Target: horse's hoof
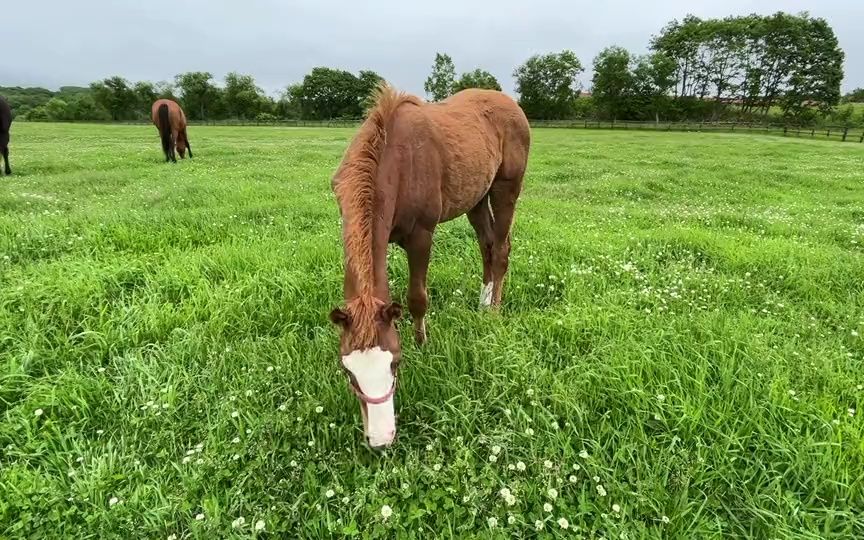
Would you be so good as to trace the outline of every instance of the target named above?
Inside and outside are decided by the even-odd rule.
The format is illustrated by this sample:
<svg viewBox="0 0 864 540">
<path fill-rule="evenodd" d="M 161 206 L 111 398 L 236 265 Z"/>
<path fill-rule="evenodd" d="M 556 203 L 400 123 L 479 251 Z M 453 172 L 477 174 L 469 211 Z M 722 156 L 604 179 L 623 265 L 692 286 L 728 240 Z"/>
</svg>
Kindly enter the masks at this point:
<svg viewBox="0 0 864 540">
<path fill-rule="evenodd" d="M 425 322 L 421 322 L 420 326 L 415 326 L 415 330 L 414 334 L 415 338 L 415 341 L 418 346 L 421 346 L 425 344 L 428 338 L 425 326 Z"/>
</svg>

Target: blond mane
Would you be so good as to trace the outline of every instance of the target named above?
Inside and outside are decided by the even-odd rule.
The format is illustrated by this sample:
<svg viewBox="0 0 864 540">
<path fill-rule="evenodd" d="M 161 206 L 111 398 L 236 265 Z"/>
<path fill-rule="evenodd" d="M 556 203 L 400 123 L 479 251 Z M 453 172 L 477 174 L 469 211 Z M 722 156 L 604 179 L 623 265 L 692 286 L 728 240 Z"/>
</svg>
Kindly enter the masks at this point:
<svg viewBox="0 0 864 540">
<path fill-rule="evenodd" d="M 423 102 L 418 98 L 396 90 L 382 82 L 374 92 L 372 97 L 374 103 L 359 131 L 349 146 L 341 164 L 334 177 L 333 188 L 340 207 L 343 219 L 343 239 L 346 264 L 354 276 L 357 296 L 348 302 L 347 309 L 352 321 L 352 345 L 359 348 L 372 347 L 376 338 L 375 317 L 383 301 L 374 297 L 373 227 L 376 212 L 375 207 L 376 181 L 379 162 L 386 145 L 387 129 L 393 115 L 402 104 L 408 103 L 419 105 Z"/>
</svg>

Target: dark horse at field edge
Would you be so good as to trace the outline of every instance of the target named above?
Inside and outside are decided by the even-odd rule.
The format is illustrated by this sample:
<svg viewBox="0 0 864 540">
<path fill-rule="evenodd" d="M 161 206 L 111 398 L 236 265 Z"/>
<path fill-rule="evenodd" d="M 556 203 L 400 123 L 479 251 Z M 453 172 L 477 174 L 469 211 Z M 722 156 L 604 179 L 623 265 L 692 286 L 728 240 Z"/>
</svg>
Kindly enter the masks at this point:
<svg viewBox="0 0 864 540">
<path fill-rule="evenodd" d="M 11 175 L 12 173 L 9 161 L 9 150 L 8 146 L 10 141 L 10 130 L 12 119 L 12 111 L 7 101 L 2 97 L 0 97 L 0 153 L 4 161 L 4 171 L 6 175 Z"/>
<path fill-rule="evenodd" d="M 160 99 L 153 103 L 151 111 L 151 117 L 154 124 L 158 129 L 164 154 L 167 161 L 176 162 L 176 154 L 179 153 L 181 159 L 185 159 L 185 153 L 188 149 L 189 157 L 192 158 L 192 152 L 187 133 L 187 123 L 185 115 L 181 107 L 174 100 Z"/>
<path fill-rule="evenodd" d="M 341 365 L 348 376 L 351 389 L 359 398 L 366 437 L 371 448 L 392 445 L 396 431 L 394 404 L 397 368 L 402 353 L 395 321 L 401 314 L 401 306 L 391 301 L 387 269 L 387 245 L 392 242 L 406 250 L 409 268 L 408 307 L 413 319 L 415 340 L 420 344 L 426 341 L 425 315 L 428 307 L 426 280 L 435 226 L 465 214 L 477 234 L 483 265 L 483 280 L 480 296 L 480 306 L 498 307 L 509 262 L 511 227 L 526 168 L 530 144 L 530 130 L 526 116 L 515 101 L 501 92 L 473 89 L 460 92 L 441 103 L 427 103 L 384 85 L 378 88 L 374 106 L 348 148 L 332 182 L 341 213 L 345 265 L 344 288 L 345 307 L 332 310 L 330 319 L 341 328 L 340 351 Z"/>
</svg>

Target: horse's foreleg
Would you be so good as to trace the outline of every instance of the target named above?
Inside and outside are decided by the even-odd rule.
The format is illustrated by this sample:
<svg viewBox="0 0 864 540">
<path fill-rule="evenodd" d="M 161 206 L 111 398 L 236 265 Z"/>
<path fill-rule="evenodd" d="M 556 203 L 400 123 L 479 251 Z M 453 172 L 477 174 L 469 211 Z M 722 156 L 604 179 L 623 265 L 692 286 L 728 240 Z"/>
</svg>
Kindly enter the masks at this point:
<svg viewBox="0 0 864 540">
<path fill-rule="evenodd" d="M 2 155 L 4 162 L 4 171 L 6 175 L 11 175 L 12 173 L 9 161 L 9 153 L 8 146 L 4 146 L 2 150 Z"/>
<path fill-rule="evenodd" d="M 418 227 L 403 243 L 408 258 L 409 274 L 408 307 L 413 319 L 416 343 L 420 345 L 426 342 L 427 336 L 425 324 L 425 317 L 428 307 L 428 297 L 426 283 L 428 266 L 431 254 L 432 238 L 432 232 Z"/>
<path fill-rule="evenodd" d="M 514 217 L 516 203 L 522 186 L 521 174 L 518 179 L 496 179 L 490 190 L 490 202 L 493 218 L 493 226 L 494 240 L 492 250 L 491 260 L 493 283 L 491 294 L 491 304 L 496 307 L 501 304 L 504 280 L 509 266 L 509 257 L 511 245 L 510 238 L 510 232 Z"/>
<path fill-rule="evenodd" d="M 492 270 L 492 250 L 494 242 L 493 220 L 489 204 L 489 197 L 485 196 L 473 209 L 468 212 L 467 216 L 477 235 L 483 266 L 483 278 L 480 295 L 480 307 L 487 307 L 492 305 L 492 293 L 494 286 Z"/>
<path fill-rule="evenodd" d="M 171 139 L 169 145 L 170 156 L 172 162 L 176 163 L 176 146 L 179 139 L 179 131 L 172 129 L 171 134 Z"/>
</svg>

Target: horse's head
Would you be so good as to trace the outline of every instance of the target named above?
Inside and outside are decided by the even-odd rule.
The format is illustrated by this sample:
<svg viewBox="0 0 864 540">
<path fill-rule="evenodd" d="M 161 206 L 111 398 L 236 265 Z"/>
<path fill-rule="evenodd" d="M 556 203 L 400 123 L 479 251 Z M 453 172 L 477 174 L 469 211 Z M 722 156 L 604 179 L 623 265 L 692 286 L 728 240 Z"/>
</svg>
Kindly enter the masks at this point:
<svg viewBox="0 0 864 540">
<path fill-rule="evenodd" d="M 181 159 L 185 159 L 185 155 L 187 147 L 186 142 L 181 139 L 179 139 L 176 144 L 176 150 L 179 155 Z"/>
<path fill-rule="evenodd" d="M 398 364 L 401 358 L 401 350 L 395 322 L 401 316 L 402 308 L 398 303 L 386 303 L 372 299 L 366 302 L 357 301 L 350 303 L 346 309 L 334 309 L 330 315 L 331 321 L 341 328 L 340 353 L 340 365 L 348 376 L 350 388 L 359 399 L 365 434 L 369 445 L 375 449 L 391 445 L 396 435 L 394 400 Z"/>
</svg>

